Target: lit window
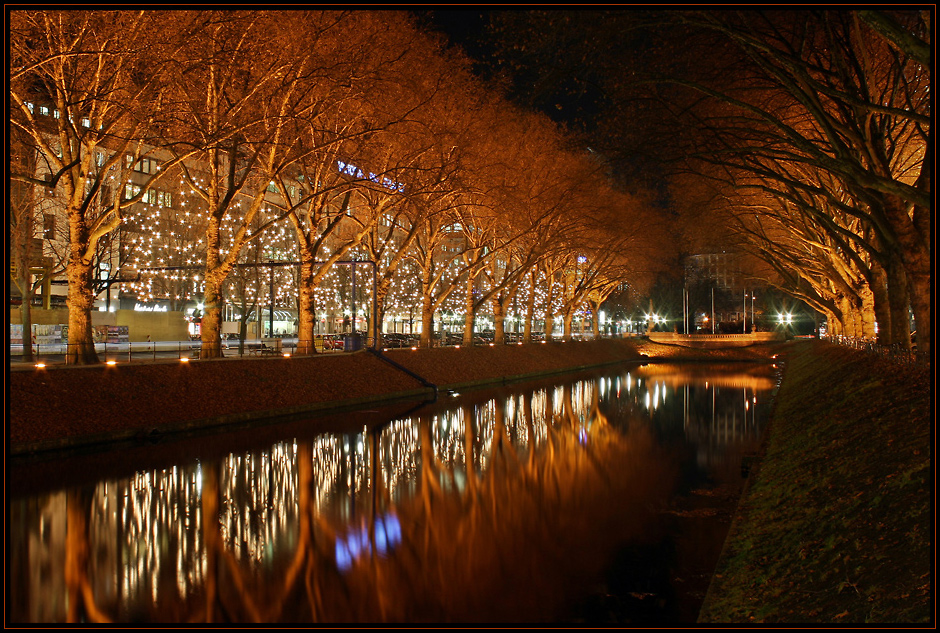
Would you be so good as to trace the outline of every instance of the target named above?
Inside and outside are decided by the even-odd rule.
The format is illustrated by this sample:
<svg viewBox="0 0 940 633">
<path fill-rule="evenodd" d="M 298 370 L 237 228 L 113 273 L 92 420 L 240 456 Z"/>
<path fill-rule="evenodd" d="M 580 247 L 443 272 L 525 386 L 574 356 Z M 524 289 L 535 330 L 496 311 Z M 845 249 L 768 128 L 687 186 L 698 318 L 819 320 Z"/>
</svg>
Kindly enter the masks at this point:
<svg viewBox="0 0 940 633">
<path fill-rule="evenodd" d="M 46 106 L 39 106 L 39 112 L 41 115 L 48 116 L 50 113 L 50 108 Z"/>
</svg>

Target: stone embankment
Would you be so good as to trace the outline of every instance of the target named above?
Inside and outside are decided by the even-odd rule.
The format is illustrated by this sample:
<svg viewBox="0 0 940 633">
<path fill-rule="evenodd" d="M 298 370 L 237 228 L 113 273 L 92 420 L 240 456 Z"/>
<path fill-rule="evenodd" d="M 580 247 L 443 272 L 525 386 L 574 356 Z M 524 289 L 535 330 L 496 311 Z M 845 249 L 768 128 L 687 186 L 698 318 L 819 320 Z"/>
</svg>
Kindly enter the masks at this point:
<svg viewBox="0 0 940 633">
<path fill-rule="evenodd" d="M 18 455 L 115 442 L 147 436 L 336 409 L 348 408 L 405 399 L 418 400 L 433 397 L 436 389 L 462 389 L 633 360 L 643 359 L 635 341 L 619 340 L 606 341 L 388 351 L 383 356 L 391 363 L 368 351 L 307 357 L 209 360 L 184 363 L 178 361 L 73 367 L 54 367 L 10 373 L 9 424 L 8 445 L 12 455 Z"/>
</svg>

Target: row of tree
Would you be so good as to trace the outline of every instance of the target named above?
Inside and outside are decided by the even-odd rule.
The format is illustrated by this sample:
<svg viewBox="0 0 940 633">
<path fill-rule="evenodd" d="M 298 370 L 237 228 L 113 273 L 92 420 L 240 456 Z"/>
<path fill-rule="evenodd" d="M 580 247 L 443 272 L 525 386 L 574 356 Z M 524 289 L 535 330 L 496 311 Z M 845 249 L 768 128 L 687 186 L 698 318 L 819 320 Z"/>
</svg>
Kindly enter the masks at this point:
<svg viewBox="0 0 940 633">
<path fill-rule="evenodd" d="M 537 99 L 553 98 L 553 77 L 570 77 L 590 59 L 575 96 L 605 114 L 592 126 L 623 172 L 650 177 L 660 167 L 672 173 L 671 199 L 684 216 L 691 252 L 703 252 L 717 244 L 745 249 L 763 259 L 770 272 L 764 278 L 828 316 L 831 333 L 875 337 L 883 344 L 911 346 L 910 313 L 914 315 L 920 351 L 931 351 L 932 223 L 932 11 L 763 10 L 759 11 L 617 11 L 583 13 L 557 12 L 500 14 L 497 25 L 504 42 L 500 54 L 506 68 L 528 68 Z"/>
<path fill-rule="evenodd" d="M 522 283 L 545 285 L 545 293 L 563 293 L 560 313 L 568 329 L 575 310 L 590 300 L 595 307 L 620 283 L 646 281 L 664 239 L 648 204 L 609 185 L 603 161 L 572 147 L 569 138 L 545 117 L 513 108 L 493 89 L 472 78 L 467 62 L 417 27 L 405 12 L 339 11 L 14 11 L 10 15 L 11 172 L 28 217 L 47 191 L 61 202 L 68 232 L 65 270 L 69 286 L 68 362 L 96 363 L 90 315 L 95 299 L 96 262 L 102 246 L 121 226 L 143 240 L 149 209 L 197 227 L 199 238 L 182 240 L 189 251 L 197 241 L 201 272 L 203 356 L 219 356 L 225 285 L 246 261 L 250 247 L 279 226 L 289 226 L 298 267 L 299 347 L 313 353 L 316 287 L 335 265 L 356 248 L 376 265 L 378 318 L 371 323 L 379 337 L 384 305 L 398 269 L 408 260 L 419 270 L 422 302 L 422 343 L 429 344 L 433 315 L 459 284 L 466 284 L 467 341 L 472 341 L 473 314 L 490 301 L 500 335 L 506 307 Z M 30 276 L 27 238 L 13 263 L 26 287 Z M 556 302 L 549 298 L 545 332 L 550 332 Z M 165 229 L 157 238 L 180 240 L 180 233 Z"/>
</svg>

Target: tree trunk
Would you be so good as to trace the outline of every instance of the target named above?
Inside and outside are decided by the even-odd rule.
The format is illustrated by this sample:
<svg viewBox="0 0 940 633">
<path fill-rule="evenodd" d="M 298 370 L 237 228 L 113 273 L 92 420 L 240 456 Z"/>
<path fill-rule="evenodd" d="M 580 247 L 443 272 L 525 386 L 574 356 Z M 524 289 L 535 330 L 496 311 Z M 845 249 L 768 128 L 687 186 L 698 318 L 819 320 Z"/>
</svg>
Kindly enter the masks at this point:
<svg viewBox="0 0 940 633">
<path fill-rule="evenodd" d="M 375 299 L 376 313 L 371 333 L 374 343 L 375 349 L 381 349 L 383 342 L 383 329 L 384 317 L 386 310 L 386 301 L 391 285 L 391 281 L 387 279 L 380 279 L 376 285 L 376 294 Z"/>
<path fill-rule="evenodd" d="M 316 354 L 314 330 L 317 322 L 314 292 L 315 288 L 313 279 L 314 275 L 314 266 L 313 262 L 302 256 L 300 270 L 298 296 L 298 343 L 296 353 L 300 355 L 307 355 Z"/>
<path fill-rule="evenodd" d="M 911 341 L 909 319 L 909 308 L 911 304 L 907 277 L 899 254 L 895 253 L 889 255 L 889 260 L 885 270 L 887 281 L 887 291 L 890 316 L 890 332 L 889 337 L 891 345 L 897 345 L 906 350 L 911 349 Z"/>
<path fill-rule="evenodd" d="M 22 301 L 20 307 L 20 321 L 22 325 L 22 331 L 23 349 L 21 359 L 23 363 L 32 362 L 33 358 L 32 331 L 31 308 L 31 296 L 21 296 Z"/>
<path fill-rule="evenodd" d="M 200 330 L 200 336 L 202 343 L 200 358 L 207 359 L 222 357 L 221 342 L 221 331 L 223 314 L 222 309 L 223 298 L 221 290 L 221 286 L 226 276 L 217 273 L 210 275 L 206 275 L 204 296 L 203 300 L 204 306 Z"/>
<path fill-rule="evenodd" d="M 913 209 L 915 217 L 912 222 L 908 209 L 908 205 L 902 200 L 893 197 L 886 200 L 885 209 L 892 221 L 900 247 L 899 252 L 907 277 L 910 306 L 913 311 L 917 333 L 918 351 L 926 354 L 929 359 L 932 346 L 932 266 L 931 249 L 930 210 L 924 211 L 918 206 Z M 928 165 L 932 165 L 932 156 L 927 156 L 919 181 L 925 181 L 925 186 L 929 191 L 929 180 L 932 172 Z"/>
<path fill-rule="evenodd" d="M 505 330 L 504 326 L 505 318 L 505 305 L 499 295 L 492 300 L 494 319 L 494 343 L 500 345 L 505 344 Z"/>
<path fill-rule="evenodd" d="M 66 363 L 82 365 L 99 363 L 95 349 L 91 317 L 94 301 L 92 286 L 93 270 L 91 264 L 83 262 L 75 247 L 73 247 L 73 252 L 67 268 L 68 286 L 68 341 L 66 357 Z"/>
<path fill-rule="evenodd" d="M 549 308 L 545 315 L 544 324 L 544 340 L 547 342 L 552 340 L 552 334 L 554 326 L 554 318 L 551 312 L 551 309 Z"/>
<path fill-rule="evenodd" d="M 422 308 L 422 329 L 420 337 L 420 346 L 424 348 L 429 348 L 432 346 L 433 324 L 434 309 L 433 304 L 433 300 L 428 293 L 425 293 Z"/>
<path fill-rule="evenodd" d="M 871 268 L 872 274 L 871 288 L 874 302 L 875 319 L 877 324 L 877 342 L 881 345 L 890 345 L 892 341 L 891 309 L 889 303 L 889 293 L 885 269 L 877 262 L 872 262 Z"/>
<path fill-rule="evenodd" d="M 572 323 L 574 314 L 574 310 L 569 310 L 564 314 L 563 321 L 563 341 L 572 341 Z"/>
<path fill-rule="evenodd" d="M 861 302 L 859 316 L 862 335 L 866 340 L 875 340 L 876 335 L 875 330 L 875 321 L 874 296 L 869 285 L 861 288 L 860 295 Z"/>
<path fill-rule="evenodd" d="M 474 284 L 474 280 L 468 274 L 465 302 L 465 321 L 463 331 L 462 345 L 467 346 L 474 346 L 474 341 L 475 303 L 473 294 Z"/>
</svg>

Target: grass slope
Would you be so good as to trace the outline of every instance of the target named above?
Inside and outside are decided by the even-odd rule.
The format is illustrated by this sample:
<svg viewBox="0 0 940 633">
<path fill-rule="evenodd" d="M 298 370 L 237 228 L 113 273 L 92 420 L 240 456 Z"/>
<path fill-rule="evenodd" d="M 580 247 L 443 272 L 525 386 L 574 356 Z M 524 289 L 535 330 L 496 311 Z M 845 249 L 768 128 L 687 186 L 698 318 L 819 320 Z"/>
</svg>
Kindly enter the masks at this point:
<svg viewBox="0 0 940 633">
<path fill-rule="evenodd" d="M 699 618 L 701 623 L 929 623 L 933 621 L 932 550 L 932 419 L 933 383 L 929 369 L 904 368 L 863 353 L 818 342 L 789 344 L 785 371 L 760 464 L 741 503 Z"/>
</svg>

